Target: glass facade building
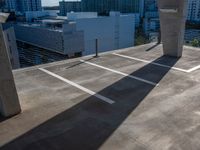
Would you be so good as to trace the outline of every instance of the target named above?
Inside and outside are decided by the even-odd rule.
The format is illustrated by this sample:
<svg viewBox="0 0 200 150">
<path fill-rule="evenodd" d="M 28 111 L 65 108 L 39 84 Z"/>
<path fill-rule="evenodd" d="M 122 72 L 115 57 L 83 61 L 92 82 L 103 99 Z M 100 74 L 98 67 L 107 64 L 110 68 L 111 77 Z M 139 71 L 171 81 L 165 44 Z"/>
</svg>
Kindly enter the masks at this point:
<svg viewBox="0 0 200 150">
<path fill-rule="evenodd" d="M 187 20 L 189 21 L 193 21 L 200 22 L 200 0 L 188 0 L 188 13 Z"/>
<path fill-rule="evenodd" d="M 42 7 L 41 0 L 6 0 L 6 7 L 9 11 L 22 12 L 22 13 L 28 11 L 41 11 L 42 9 Z"/>
<path fill-rule="evenodd" d="M 143 2 L 143 0 L 82 0 L 82 11 L 88 12 L 90 11 L 94 12 L 98 12 L 100 14 L 107 14 L 111 11 L 120 11 L 122 13 L 140 13 L 141 9 L 143 9 L 141 5 Z"/>
<path fill-rule="evenodd" d="M 151 11 L 158 11 L 157 0 L 145 0 L 145 11 L 149 12 L 149 11 L 153 12 Z"/>
<path fill-rule="evenodd" d="M 67 1 L 60 1 L 59 3 L 60 15 L 62 16 L 66 16 L 68 12 L 72 12 L 70 11 L 77 12 L 81 12 L 81 1 L 73 1 L 75 2 Z"/>
</svg>

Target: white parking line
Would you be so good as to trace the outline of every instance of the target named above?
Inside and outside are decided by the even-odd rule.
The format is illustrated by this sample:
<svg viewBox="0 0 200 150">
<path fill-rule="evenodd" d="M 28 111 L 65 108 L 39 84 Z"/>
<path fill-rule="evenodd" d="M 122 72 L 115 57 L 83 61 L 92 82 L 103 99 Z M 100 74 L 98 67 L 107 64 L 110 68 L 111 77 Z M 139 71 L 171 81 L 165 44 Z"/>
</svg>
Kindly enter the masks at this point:
<svg viewBox="0 0 200 150">
<path fill-rule="evenodd" d="M 87 93 L 100 99 L 103 101 L 108 103 L 111 104 L 115 103 L 114 101 L 109 98 L 106 97 L 97 93 L 86 88 L 73 82 L 58 75 L 43 68 L 39 68 L 39 70 L 40 70 L 60 80 L 73 86 Z"/>
<path fill-rule="evenodd" d="M 139 59 L 137 58 L 124 55 L 115 53 L 112 54 L 120 57 L 121 57 L 130 59 L 142 62 L 149 64 L 150 64 L 162 67 L 169 68 L 179 71 L 187 73 L 192 72 L 189 70 L 187 70 L 179 68 L 166 65 L 157 63 L 154 62 L 141 59 Z M 191 70 L 194 71 L 194 70 L 195 69 Z M 200 69 L 200 66 L 199 67 Z"/>
<path fill-rule="evenodd" d="M 112 69 L 99 65 L 97 65 L 97 64 L 82 60 L 79 60 L 82 62 L 96 67 L 109 71 L 113 72 L 117 74 L 124 75 L 122 76 L 128 77 L 139 81 L 155 86 L 157 86 L 160 85 L 154 82 L 149 81 L 135 76 L 124 73 L 116 70 Z"/>
<path fill-rule="evenodd" d="M 200 69 L 200 65 L 197 66 L 192 68 L 188 70 L 188 73 L 190 73 L 196 70 Z"/>
</svg>

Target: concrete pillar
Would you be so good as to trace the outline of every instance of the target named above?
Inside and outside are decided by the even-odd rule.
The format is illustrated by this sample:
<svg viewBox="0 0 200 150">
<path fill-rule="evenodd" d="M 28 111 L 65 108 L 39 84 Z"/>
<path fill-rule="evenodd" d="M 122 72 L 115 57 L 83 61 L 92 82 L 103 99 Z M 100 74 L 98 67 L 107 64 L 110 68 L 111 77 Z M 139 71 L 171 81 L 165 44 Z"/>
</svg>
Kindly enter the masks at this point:
<svg viewBox="0 0 200 150">
<path fill-rule="evenodd" d="M 12 116 L 21 112 L 20 104 L 19 101 L 15 85 L 13 76 L 10 62 L 6 48 L 6 46 L 4 41 L 2 25 L 0 22 L 0 112 L 4 117 L 8 117 Z"/>
<path fill-rule="evenodd" d="M 167 55 L 177 57 L 181 57 L 182 55 L 184 38 L 185 26 L 187 11 L 187 0 L 158 0 L 158 5 L 160 18 L 161 32 L 162 39 L 163 45 L 163 49 L 164 55 Z"/>
</svg>

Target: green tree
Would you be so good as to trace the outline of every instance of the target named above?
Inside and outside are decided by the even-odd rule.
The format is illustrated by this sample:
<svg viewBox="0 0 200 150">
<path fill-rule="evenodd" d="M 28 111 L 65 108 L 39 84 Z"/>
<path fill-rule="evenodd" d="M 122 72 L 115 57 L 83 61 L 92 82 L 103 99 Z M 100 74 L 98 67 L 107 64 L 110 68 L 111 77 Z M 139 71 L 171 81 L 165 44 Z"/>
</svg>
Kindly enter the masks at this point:
<svg viewBox="0 0 200 150">
<path fill-rule="evenodd" d="M 148 43 L 147 37 L 146 39 L 144 35 L 140 35 L 136 37 L 135 42 L 136 47 L 138 45 L 142 45 Z"/>
<path fill-rule="evenodd" d="M 191 41 L 191 45 L 195 47 L 200 47 L 200 40 L 196 39 L 195 39 Z"/>
</svg>

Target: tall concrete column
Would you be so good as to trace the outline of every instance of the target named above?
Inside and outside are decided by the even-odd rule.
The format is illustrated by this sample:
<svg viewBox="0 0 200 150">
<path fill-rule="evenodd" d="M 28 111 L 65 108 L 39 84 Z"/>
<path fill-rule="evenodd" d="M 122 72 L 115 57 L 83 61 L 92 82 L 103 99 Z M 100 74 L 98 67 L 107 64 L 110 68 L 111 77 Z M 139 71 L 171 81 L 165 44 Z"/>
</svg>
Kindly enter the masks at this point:
<svg viewBox="0 0 200 150">
<path fill-rule="evenodd" d="M 161 32 L 162 39 L 163 45 L 163 49 L 164 55 L 167 55 L 176 57 L 180 57 L 182 56 L 184 37 L 185 26 L 187 11 L 187 0 L 158 0 L 158 5 L 160 18 Z"/>
<path fill-rule="evenodd" d="M 20 104 L 19 101 L 15 85 L 13 76 L 10 62 L 6 48 L 5 42 L 4 41 L 2 25 L 2 19 L 0 16 L 0 111 L 1 115 L 2 115 L 6 117 L 12 116 L 21 112 Z"/>
</svg>

